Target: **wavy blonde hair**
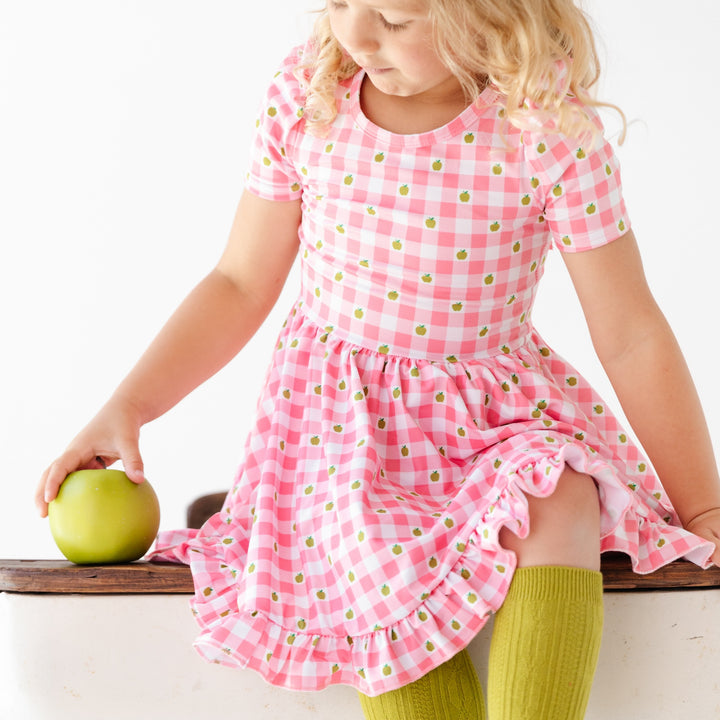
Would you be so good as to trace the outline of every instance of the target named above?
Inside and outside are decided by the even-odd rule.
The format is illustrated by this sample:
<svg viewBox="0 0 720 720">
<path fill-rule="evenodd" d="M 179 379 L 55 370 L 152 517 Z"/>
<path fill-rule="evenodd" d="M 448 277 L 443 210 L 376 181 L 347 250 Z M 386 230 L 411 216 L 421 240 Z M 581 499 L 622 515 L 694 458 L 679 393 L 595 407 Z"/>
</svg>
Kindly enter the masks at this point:
<svg viewBox="0 0 720 720">
<path fill-rule="evenodd" d="M 600 77 L 600 65 L 592 29 L 587 16 L 574 0 L 426 0 L 433 27 L 435 48 L 440 58 L 458 79 L 469 102 L 475 101 L 487 83 L 491 84 L 502 94 L 506 120 L 516 127 L 540 129 L 582 139 L 596 138 L 597 128 L 582 107 L 613 107 L 620 115 L 624 124 L 620 142 L 624 139 L 625 118 L 617 106 L 594 99 L 591 90 Z M 354 75 L 359 69 L 333 36 L 326 10 L 320 10 L 311 40 L 298 71 L 307 84 L 305 122 L 309 131 L 321 134 L 332 123 L 338 113 L 335 96 L 338 84 Z"/>
</svg>

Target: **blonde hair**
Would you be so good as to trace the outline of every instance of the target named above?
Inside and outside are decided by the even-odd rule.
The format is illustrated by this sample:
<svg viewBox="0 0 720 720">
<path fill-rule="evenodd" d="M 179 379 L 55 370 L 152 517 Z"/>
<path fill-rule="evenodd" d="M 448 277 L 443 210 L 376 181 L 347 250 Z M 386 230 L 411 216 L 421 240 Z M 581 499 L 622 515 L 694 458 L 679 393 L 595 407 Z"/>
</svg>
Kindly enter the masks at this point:
<svg viewBox="0 0 720 720">
<path fill-rule="evenodd" d="M 614 108 L 625 122 L 621 110 L 614 105 L 595 99 L 590 92 L 600 76 L 600 65 L 590 21 L 574 0 L 426 0 L 433 27 L 435 48 L 440 58 L 458 79 L 470 103 L 475 101 L 486 84 L 490 83 L 502 94 L 506 120 L 518 128 L 540 129 L 586 140 L 596 136 L 597 128 L 583 108 L 602 106 Z M 306 125 L 311 132 L 322 133 L 337 115 L 335 94 L 338 84 L 353 76 L 359 69 L 333 36 L 327 12 L 322 10 L 317 19 L 310 45 L 299 70 L 307 84 Z"/>
</svg>

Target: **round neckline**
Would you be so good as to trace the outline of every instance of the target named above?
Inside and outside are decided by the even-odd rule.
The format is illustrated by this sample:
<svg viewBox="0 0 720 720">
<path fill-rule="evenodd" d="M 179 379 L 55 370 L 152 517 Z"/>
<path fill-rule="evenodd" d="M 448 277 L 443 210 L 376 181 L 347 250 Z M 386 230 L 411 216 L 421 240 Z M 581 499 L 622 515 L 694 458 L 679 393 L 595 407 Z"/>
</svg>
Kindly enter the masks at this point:
<svg viewBox="0 0 720 720">
<path fill-rule="evenodd" d="M 497 97 L 497 92 L 492 86 L 488 86 L 481 92 L 476 101 L 472 103 L 453 119 L 447 123 L 437 128 L 419 133 L 409 134 L 396 133 L 381 127 L 373 122 L 367 117 L 362 109 L 360 99 L 360 91 L 362 83 L 366 75 L 365 71 L 361 69 L 353 77 L 349 90 L 350 111 L 355 122 L 366 134 L 386 144 L 396 146 L 409 147 L 418 147 L 448 140 L 466 130 L 494 101 Z"/>
</svg>

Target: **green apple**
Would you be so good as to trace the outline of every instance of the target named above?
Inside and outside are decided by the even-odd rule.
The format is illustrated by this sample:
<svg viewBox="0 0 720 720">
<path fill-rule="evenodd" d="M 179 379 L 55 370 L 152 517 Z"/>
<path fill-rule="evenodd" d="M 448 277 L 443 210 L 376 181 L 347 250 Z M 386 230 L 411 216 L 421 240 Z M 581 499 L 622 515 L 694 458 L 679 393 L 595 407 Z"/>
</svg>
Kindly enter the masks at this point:
<svg viewBox="0 0 720 720">
<path fill-rule="evenodd" d="M 78 470 L 67 476 L 54 500 L 49 504 L 48 513 L 51 532 L 59 549 L 69 561 L 79 564 L 105 564 L 131 562 L 140 558 L 148 551 L 158 532 L 160 520 L 159 502 L 151 485 L 146 480 L 140 484 L 133 483 L 123 471 L 107 469 Z"/>
</svg>

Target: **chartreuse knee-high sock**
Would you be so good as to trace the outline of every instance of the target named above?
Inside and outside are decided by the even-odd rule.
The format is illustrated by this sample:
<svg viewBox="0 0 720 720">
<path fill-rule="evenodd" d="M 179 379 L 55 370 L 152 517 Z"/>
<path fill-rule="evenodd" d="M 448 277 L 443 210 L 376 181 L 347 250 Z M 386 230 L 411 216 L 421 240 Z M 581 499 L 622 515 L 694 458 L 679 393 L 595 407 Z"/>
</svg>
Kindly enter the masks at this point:
<svg viewBox="0 0 720 720">
<path fill-rule="evenodd" d="M 490 720 L 581 720 L 584 716 L 598 659 L 603 623 L 603 597 L 602 574 L 577 567 L 522 567 L 516 571 L 506 600 L 496 615 L 489 656 L 488 707 Z"/>
<path fill-rule="evenodd" d="M 467 650 L 463 650 L 448 661 L 412 683 L 398 689 L 371 698 L 359 693 L 362 708 L 367 720 L 485 720 L 485 710 L 483 694 L 478 677 Z"/>
</svg>

